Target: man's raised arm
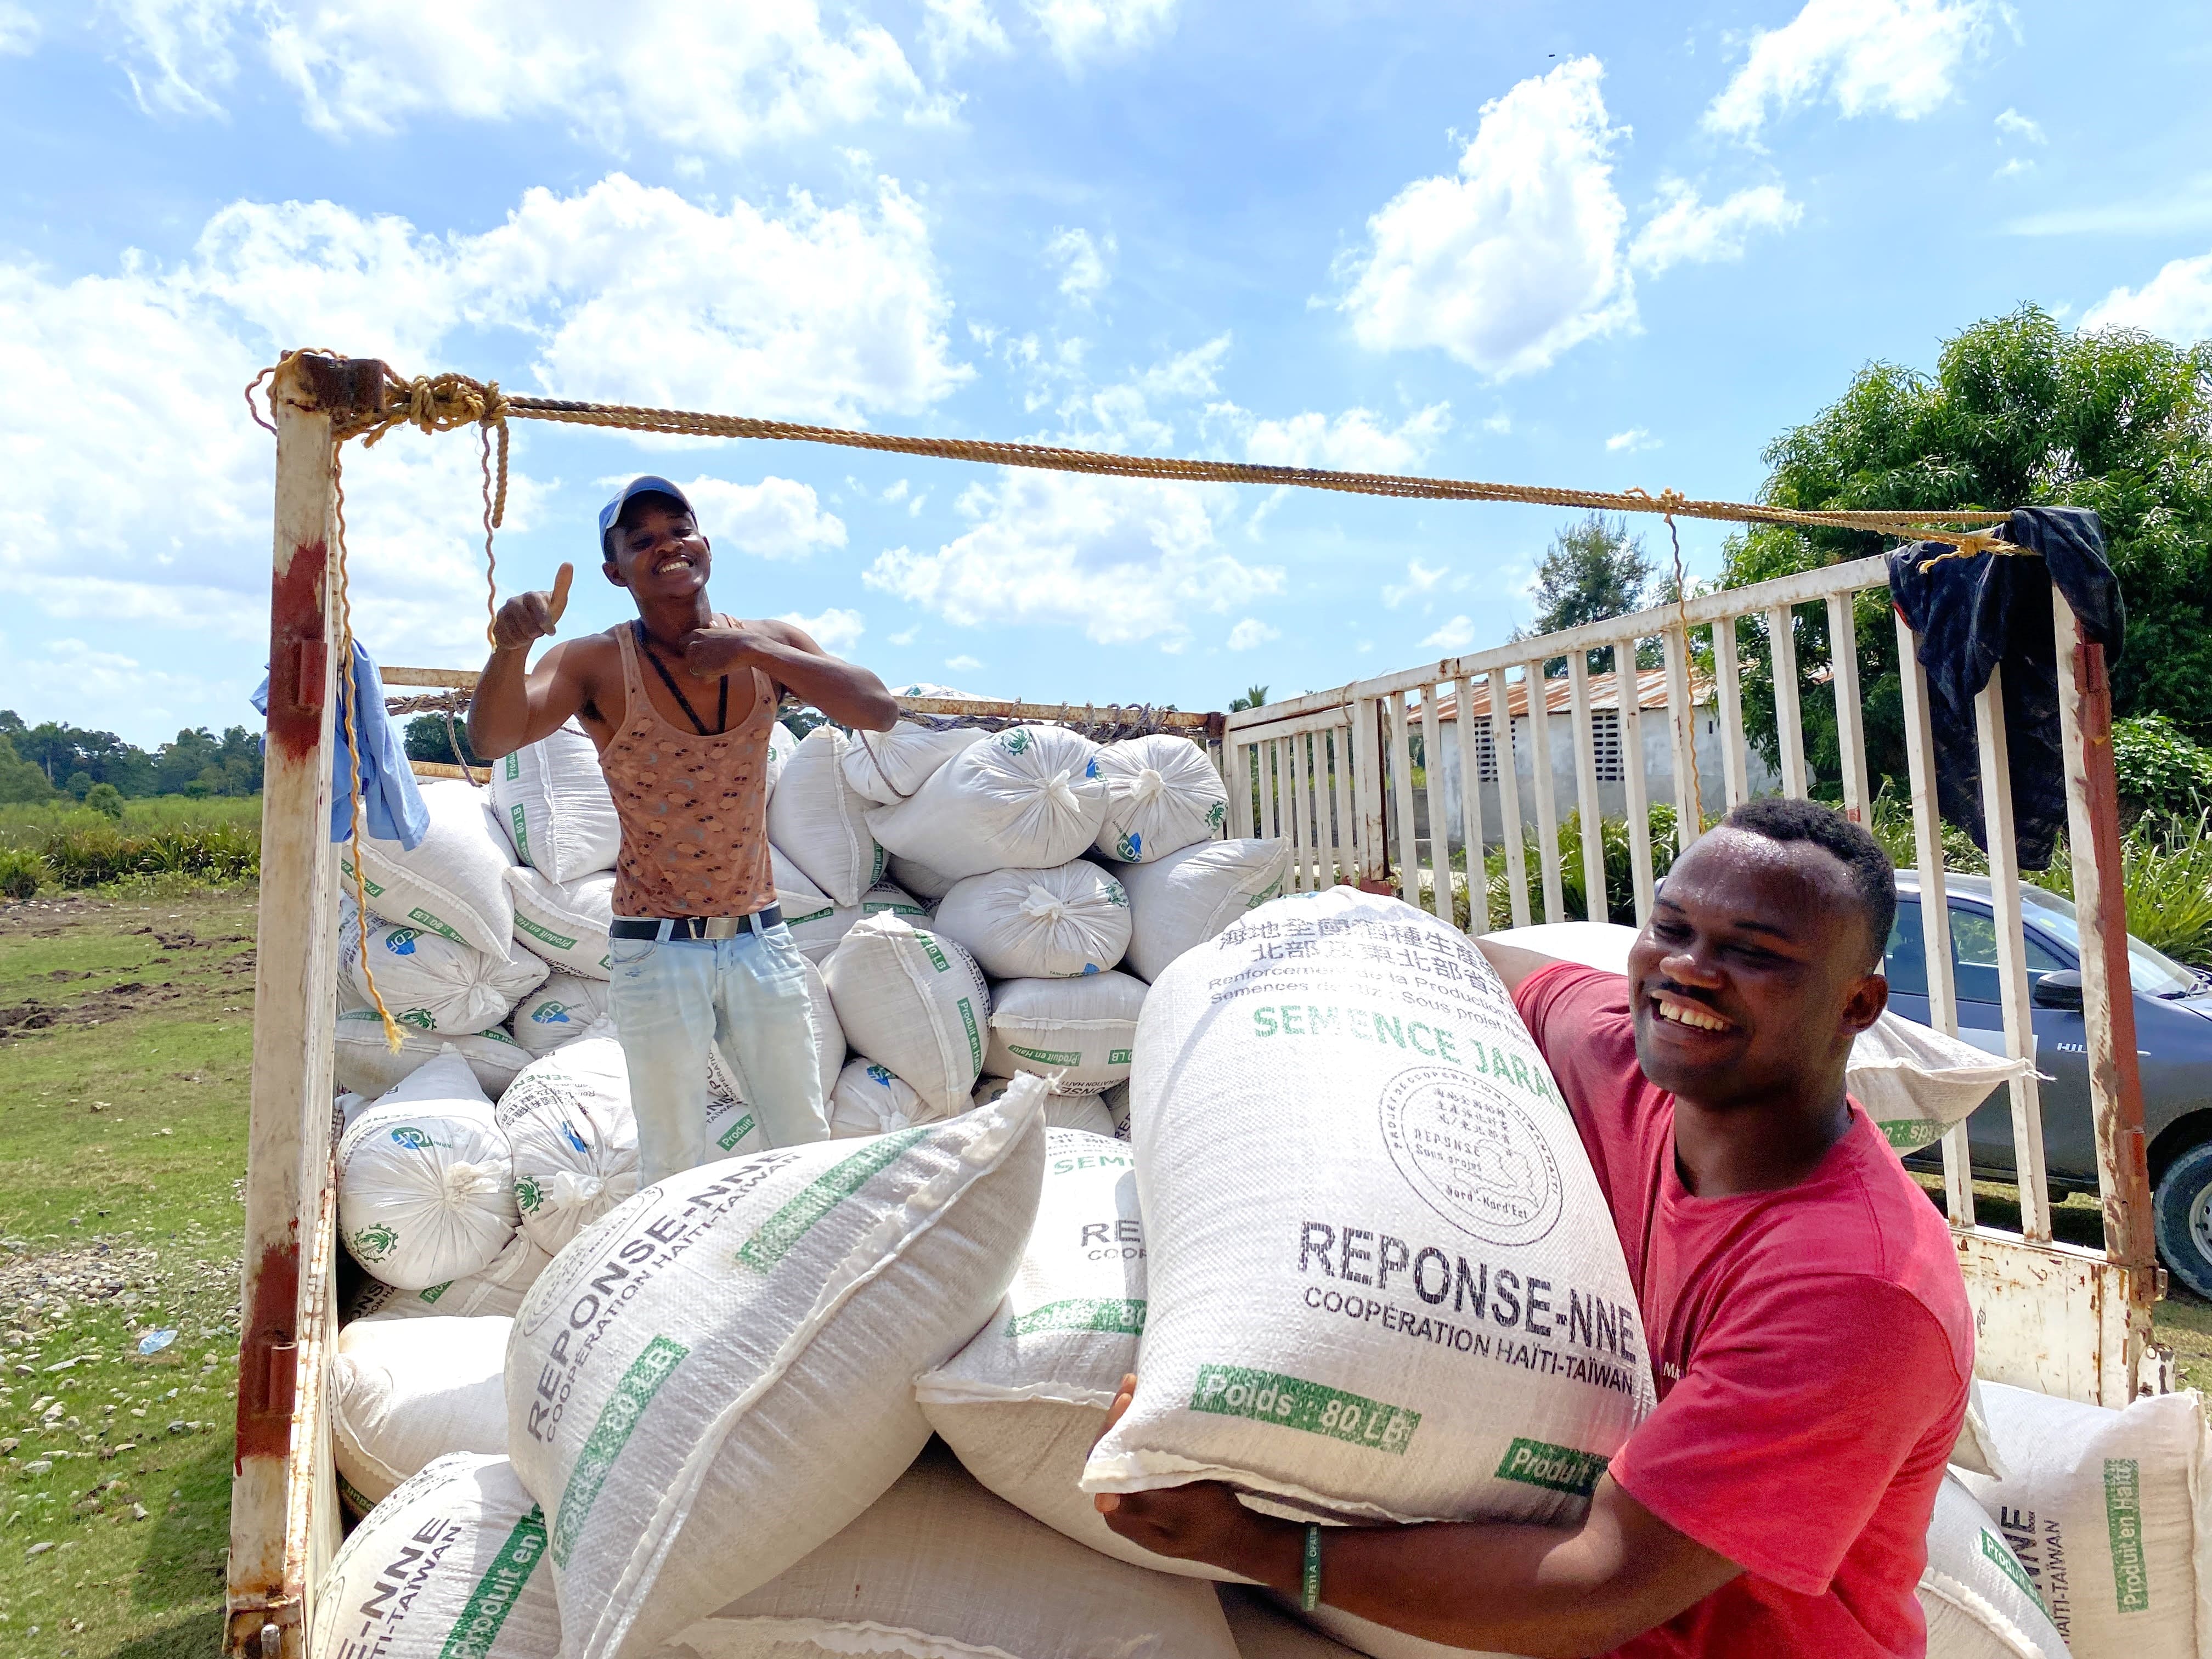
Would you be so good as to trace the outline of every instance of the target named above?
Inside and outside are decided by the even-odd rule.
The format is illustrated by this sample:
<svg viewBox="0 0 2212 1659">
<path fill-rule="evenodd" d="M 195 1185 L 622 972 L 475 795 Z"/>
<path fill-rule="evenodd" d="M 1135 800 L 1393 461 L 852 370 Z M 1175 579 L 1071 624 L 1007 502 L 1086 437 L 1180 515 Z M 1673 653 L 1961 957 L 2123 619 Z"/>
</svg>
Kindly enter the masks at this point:
<svg viewBox="0 0 2212 1659">
<path fill-rule="evenodd" d="M 1562 959 L 1522 947 L 1476 937 L 1471 942 L 1481 951 L 1500 977 L 1509 994 L 1516 991 L 1522 981 L 1543 969 L 1559 964 Z"/>
<path fill-rule="evenodd" d="M 547 653 L 534 672 L 528 668 L 529 652 L 537 640 L 552 635 L 565 605 L 574 567 L 562 564 L 553 590 L 520 593 L 502 605 L 493 623 L 494 648 L 477 685 L 467 718 L 469 746 L 481 760 L 495 760 L 550 734 L 581 709 L 585 696 L 580 678 L 565 660 L 568 647 L 560 644 Z"/>
<path fill-rule="evenodd" d="M 839 724 L 867 731 L 890 731 L 897 720 L 898 707 L 876 673 L 830 655 L 805 631 L 788 623 L 772 621 L 733 629 L 714 628 L 696 629 L 685 639 L 685 665 L 700 678 L 714 678 L 741 667 L 758 668 L 778 684 Z"/>
</svg>

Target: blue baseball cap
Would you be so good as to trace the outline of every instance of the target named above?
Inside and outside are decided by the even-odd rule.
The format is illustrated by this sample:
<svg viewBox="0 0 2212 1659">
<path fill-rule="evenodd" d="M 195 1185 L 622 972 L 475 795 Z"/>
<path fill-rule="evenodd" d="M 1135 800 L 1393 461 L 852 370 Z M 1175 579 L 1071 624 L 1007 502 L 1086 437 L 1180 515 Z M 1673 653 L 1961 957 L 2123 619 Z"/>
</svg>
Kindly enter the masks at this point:
<svg viewBox="0 0 2212 1659">
<path fill-rule="evenodd" d="M 602 508 L 599 516 L 599 532 L 603 558 L 607 556 L 607 533 L 617 526 L 624 507 L 635 496 L 643 494 L 658 494 L 673 498 L 688 513 L 695 512 L 682 489 L 669 479 L 653 475 L 644 475 L 634 478 L 623 487 Z"/>
</svg>

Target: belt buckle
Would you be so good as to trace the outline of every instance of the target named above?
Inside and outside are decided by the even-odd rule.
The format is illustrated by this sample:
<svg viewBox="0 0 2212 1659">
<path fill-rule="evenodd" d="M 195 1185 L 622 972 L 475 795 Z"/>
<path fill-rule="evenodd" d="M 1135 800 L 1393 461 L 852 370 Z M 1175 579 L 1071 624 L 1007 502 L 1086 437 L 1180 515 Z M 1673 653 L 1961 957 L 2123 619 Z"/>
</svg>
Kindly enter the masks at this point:
<svg viewBox="0 0 2212 1659">
<path fill-rule="evenodd" d="M 732 939 L 744 927 L 744 918 L 725 917 L 702 918 L 700 937 L 708 940 L 724 940 Z"/>
</svg>

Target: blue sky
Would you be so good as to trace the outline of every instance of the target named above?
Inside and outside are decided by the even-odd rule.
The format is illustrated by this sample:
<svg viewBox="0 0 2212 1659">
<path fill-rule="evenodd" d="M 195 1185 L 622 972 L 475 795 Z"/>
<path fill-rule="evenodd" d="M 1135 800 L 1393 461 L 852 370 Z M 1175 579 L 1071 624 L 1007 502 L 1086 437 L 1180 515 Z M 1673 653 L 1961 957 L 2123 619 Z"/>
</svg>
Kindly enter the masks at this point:
<svg viewBox="0 0 2212 1659">
<path fill-rule="evenodd" d="M 921 0 L 874 6 L 278 0 L 0 1 L 0 704 L 143 741 L 243 720 L 264 657 L 270 449 L 237 392 L 283 345 L 315 344 L 534 391 L 908 431 L 1747 499 L 1761 483 L 1760 448 L 1877 356 L 1927 368 L 1946 334 L 2031 300 L 2078 324 L 2212 335 L 2212 120 L 2201 97 L 2212 40 L 2203 8 L 1913 0 L 1752 0 L 1721 5 L 1195 4 L 1190 0 Z M 1252 680 L 1290 694 L 1498 641 L 1528 615 L 1524 586 L 1559 512 L 1073 479 L 781 445 L 682 444 L 520 424 L 502 590 L 584 563 L 565 631 L 606 626 L 627 612 L 593 573 L 592 514 L 620 477 L 653 470 L 698 486 L 722 610 L 797 617 L 894 684 L 930 681 L 993 695 L 1219 707 Z M 474 443 L 407 433 L 347 458 L 356 625 L 385 660 L 458 665 L 480 659 L 483 583 Z M 1715 568 L 1718 527 L 1683 531 L 1692 574 Z"/>
</svg>

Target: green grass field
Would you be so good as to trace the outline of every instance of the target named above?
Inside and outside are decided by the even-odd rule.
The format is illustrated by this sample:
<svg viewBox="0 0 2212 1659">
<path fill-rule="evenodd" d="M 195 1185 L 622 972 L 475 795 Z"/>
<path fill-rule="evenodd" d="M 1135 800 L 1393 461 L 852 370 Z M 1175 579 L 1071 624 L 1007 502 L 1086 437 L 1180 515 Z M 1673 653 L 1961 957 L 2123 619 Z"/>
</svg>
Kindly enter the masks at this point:
<svg viewBox="0 0 2212 1659">
<path fill-rule="evenodd" d="M 192 799 L 178 795 L 125 800 L 120 827 L 127 832 L 216 825 L 259 828 L 263 804 L 259 797 Z M 99 828 L 112 822 L 97 811 L 66 800 L 57 802 L 0 804 L 0 846 L 37 847 L 55 832 Z"/>
</svg>

